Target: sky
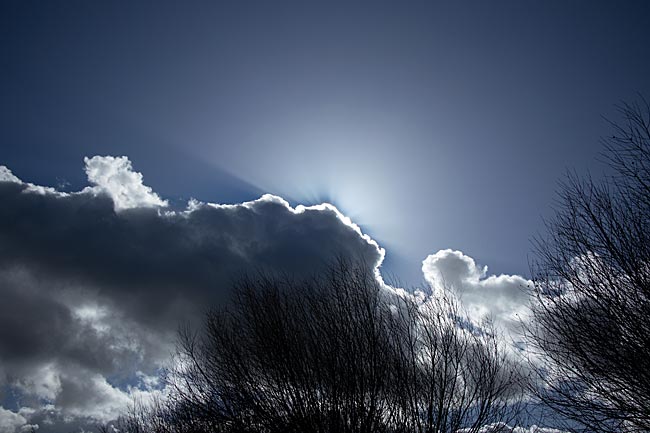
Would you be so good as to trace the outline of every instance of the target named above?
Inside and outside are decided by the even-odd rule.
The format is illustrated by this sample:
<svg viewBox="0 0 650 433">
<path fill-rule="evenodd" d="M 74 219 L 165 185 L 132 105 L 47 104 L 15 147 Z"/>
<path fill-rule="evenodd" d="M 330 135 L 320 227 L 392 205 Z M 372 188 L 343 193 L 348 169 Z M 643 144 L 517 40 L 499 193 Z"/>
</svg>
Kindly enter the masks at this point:
<svg viewBox="0 0 650 433">
<path fill-rule="evenodd" d="M 0 4 L 0 194 L 0 291 L 4 300 L 0 310 L 0 430 L 12 432 L 37 424 L 43 432 L 113 417 L 133 393 L 150 394 L 179 320 L 195 316 L 205 305 L 223 302 L 232 273 L 255 266 L 298 272 L 317 269 L 334 253 L 362 257 L 388 281 L 392 277 L 405 286 L 453 281 L 465 289 L 470 307 L 495 314 L 507 326 L 524 301 L 517 289 L 530 278 L 531 238 L 544 230 L 543 218 L 551 215 L 558 181 L 568 170 L 602 176 L 600 138 L 611 130 L 605 118 L 616 120 L 616 104 L 650 94 L 650 48 L 647 29 L 650 7 L 646 1 L 344 2 L 157 2 L 9 1 Z"/>
</svg>

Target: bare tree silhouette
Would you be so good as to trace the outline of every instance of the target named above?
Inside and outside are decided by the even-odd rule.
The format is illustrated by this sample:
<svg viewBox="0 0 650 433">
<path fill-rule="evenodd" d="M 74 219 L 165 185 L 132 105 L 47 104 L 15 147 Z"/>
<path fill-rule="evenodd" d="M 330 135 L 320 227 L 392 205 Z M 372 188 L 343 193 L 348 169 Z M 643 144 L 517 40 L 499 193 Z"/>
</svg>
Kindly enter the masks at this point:
<svg viewBox="0 0 650 433">
<path fill-rule="evenodd" d="M 208 313 L 203 333 L 193 333 L 186 329 L 180 335 L 176 367 L 165 377 L 171 390 L 168 400 L 151 408 L 136 407 L 120 421 L 121 431 L 138 432 L 374 433 L 388 432 L 447 433 L 462 431 L 475 433 L 486 424 L 494 423 L 496 432 L 519 415 L 523 386 L 519 372 L 507 359 L 492 330 L 485 331 L 468 325 L 456 303 L 445 297 L 432 297 L 423 303 L 410 296 L 399 296 L 383 287 L 366 266 L 339 261 L 328 273 L 306 281 L 267 275 L 241 278 L 235 286 L 235 301 L 229 309 Z"/>
<path fill-rule="evenodd" d="M 454 298 L 441 294 L 422 304 L 407 300 L 398 311 L 399 318 L 392 324 L 398 327 L 394 342 L 399 358 L 396 373 L 395 395 L 399 415 L 404 417 L 398 420 L 399 431 L 424 433 L 460 432 L 475 433 L 490 424 L 492 432 L 500 432 L 510 424 L 517 425 L 522 409 L 522 390 L 526 383 L 521 371 L 500 345 L 500 340 L 491 324 L 486 323 L 479 329 L 469 324 L 461 314 L 462 310 Z"/>
<path fill-rule="evenodd" d="M 536 391 L 540 399 L 552 409 L 580 426 L 572 429 L 600 432 L 650 431 L 650 284 L 650 106 L 643 100 L 634 104 L 624 104 L 619 107 L 623 119 L 622 123 L 612 123 L 614 135 L 605 139 L 605 159 L 615 174 L 598 183 L 589 178 L 581 179 L 573 174 L 561 185 L 560 198 L 554 219 L 547 223 L 549 236 L 536 242 L 538 261 L 535 265 L 534 293 L 537 299 L 533 314 L 534 322 L 529 331 L 532 346 L 544 360 L 537 370 L 545 385 Z"/>
</svg>

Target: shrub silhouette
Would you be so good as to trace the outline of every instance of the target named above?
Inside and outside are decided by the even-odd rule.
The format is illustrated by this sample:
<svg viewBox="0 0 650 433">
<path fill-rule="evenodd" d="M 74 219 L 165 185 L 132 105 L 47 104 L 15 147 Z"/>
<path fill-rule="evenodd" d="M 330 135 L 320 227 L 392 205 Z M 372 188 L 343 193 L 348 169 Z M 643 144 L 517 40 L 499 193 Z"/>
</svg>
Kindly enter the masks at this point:
<svg viewBox="0 0 650 433">
<path fill-rule="evenodd" d="M 409 295 L 401 296 L 382 286 L 365 266 L 339 261 L 328 273 L 309 280 L 263 275 L 241 278 L 234 287 L 234 303 L 228 308 L 208 313 L 202 333 L 181 332 L 175 368 L 166 374 L 170 397 L 152 406 L 137 406 L 118 423 L 123 432 L 222 432 L 289 433 L 476 432 L 487 423 L 497 432 L 520 413 L 523 384 L 519 372 L 507 358 L 493 331 L 468 326 L 457 304 L 448 297 L 433 296 L 422 302 Z"/>
<path fill-rule="evenodd" d="M 597 432 L 650 431 L 650 295 L 650 106 L 643 101 L 636 104 L 624 104 L 619 107 L 624 121 L 620 124 L 611 123 L 615 134 L 605 140 L 605 159 L 615 173 L 600 183 L 571 174 L 562 185 L 555 216 L 548 224 L 549 237 L 537 240 L 538 261 L 535 265 L 535 294 L 537 301 L 533 314 L 534 321 L 529 331 L 531 346 L 545 360 L 539 370 L 544 386 L 535 390 L 541 400 L 556 412 L 583 427 L 573 428 Z"/>
</svg>

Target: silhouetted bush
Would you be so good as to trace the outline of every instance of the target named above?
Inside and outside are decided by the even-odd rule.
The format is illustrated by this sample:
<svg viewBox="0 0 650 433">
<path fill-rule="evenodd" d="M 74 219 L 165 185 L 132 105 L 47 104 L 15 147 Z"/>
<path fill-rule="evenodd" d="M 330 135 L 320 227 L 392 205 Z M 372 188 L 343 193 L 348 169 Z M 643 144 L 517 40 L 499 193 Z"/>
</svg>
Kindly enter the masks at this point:
<svg viewBox="0 0 650 433">
<path fill-rule="evenodd" d="M 561 187 L 560 198 L 555 217 L 548 224 L 550 236 L 537 242 L 539 260 L 536 264 L 535 291 L 538 300 L 534 312 L 534 323 L 530 330 L 531 344 L 544 361 L 539 370 L 544 386 L 535 390 L 541 400 L 558 413 L 591 432 L 650 431 L 650 115 L 650 106 L 644 101 L 640 104 L 624 104 L 619 108 L 624 120 L 621 124 L 613 124 L 614 135 L 606 139 L 606 160 L 615 173 L 599 183 L 572 175 Z"/>
<path fill-rule="evenodd" d="M 137 432 L 366 433 L 397 432 L 476 432 L 485 424 L 514 421 L 519 412 L 523 387 L 520 373 L 507 358 L 491 328 L 479 328 L 469 324 L 454 301 L 442 295 L 419 300 L 409 295 L 400 296 L 381 285 L 365 266 L 358 266 L 341 261 L 326 274 L 307 281 L 267 275 L 243 278 L 234 286 L 235 299 L 231 307 L 208 313 L 203 331 L 197 334 L 186 330 L 181 333 L 175 367 L 166 377 L 170 392 L 168 399 L 152 407 L 136 407 L 120 421 L 121 431 Z"/>
</svg>

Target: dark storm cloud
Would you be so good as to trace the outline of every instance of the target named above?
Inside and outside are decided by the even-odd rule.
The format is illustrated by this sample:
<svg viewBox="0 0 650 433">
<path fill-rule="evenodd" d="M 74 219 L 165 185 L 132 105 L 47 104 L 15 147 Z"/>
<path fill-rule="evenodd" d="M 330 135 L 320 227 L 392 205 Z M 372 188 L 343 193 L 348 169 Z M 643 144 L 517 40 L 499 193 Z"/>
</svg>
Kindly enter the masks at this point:
<svg viewBox="0 0 650 433">
<path fill-rule="evenodd" d="M 54 194 L 30 192 L 25 184 L 0 182 L 0 199 L 3 205 L 0 211 L 0 260 L 3 267 L 24 266 L 44 274 L 77 281 L 81 285 L 91 282 L 98 287 L 100 295 L 107 295 L 115 300 L 128 301 L 144 315 L 149 308 L 160 312 L 169 307 L 171 301 L 179 297 L 219 302 L 225 299 L 230 278 L 237 272 L 257 267 L 271 267 L 298 273 L 319 268 L 326 258 L 338 255 L 363 257 L 369 263 L 376 263 L 380 256 L 376 245 L 361 237 L 358 231 L 343 222 L 334 207 L 313 208 L 298 212 L 278 197 L 266 196 L 256 201 L 240 205 L 224 206 L 193 202 L 191 209 L 183 211 L 168 211 L 162 208 L 134 208 L 115 212 L 112 198 L 106 193 L 85 192 L 63 196 Z M 145 301 L 147 305 L 140 305 L 137 301 Z"/>
<path fill-rule="evenodd" d="M 184 209 L 174 209 L 145 184 L 126 157 L 86 157 L 86 174 L 91 185 L 73 194 L 21 181 L 8 168 L 0 166 L 0 323 L 0 390 L 10 390 L 20 397 L 11 406 L 0 407 L 0 427 L 17 432 L 33 423 L 46 432 L 78 425 L 87 425 L 116 418 L 135 396 L 145 400 L 162 391 L 156 384 L 158 370 L 168 359 L 179 322 L 200 320 L 208 307 L 227 303 L 232 281 L 244 272 L 271 270 L 304 277 L 316 273 L 337 256 L 362 261 L 375 268 L 377 279 L 385 252 L 355 224 L 330 204 L 293 208 L 279 196 L 266 195 L 257 200 L 234 205 L 220 205 L 191 200 Z M 510 332 L 512 316 L 522 311 L 525 300 L 520 288 L 528 282 L 517 275 L 487 276 L 487 270 L 459 251 L 442 250 L 423 261 L 422 273 L 433 292 L 454 288 L 477 323 L 489 315 Z M 386 290 L 410 297 L 404 290 L 385 285 Z M 415 295 L 424 303 L 429 295 L 421 291 Z"/>
<path fill-rule="evenodd" d="M 127 158 L 96 157 L 86 160 L 86 172 L 92 185 L 77 193 L 65 193 L 23 182 L 5 168 L 0 169 L 0 307 L 0 384 L 20 391 L 23 404 L 48 403 L 52 416 L 109 419 L 117 414 L 128 400 L 125 384 L 142 385 L 168 355 L 178 322 L 200 317 L 207 307 L 227 302 L 231 280 L 244 271 L 271 269 L 301 275 L 315 272 L 336 256 L 362 259 L 371 266 L 379 266 L 384 252 L 335 208 L 327 205 L 291 208 L 283 199 L 268 195 L 252 202 L 235 205 L 213 205 L 192 200 L 186 209 L 174 210 L 142 183 L 142 175 L 133 171 Z M 11 420 L 19 419 L 14 411 Z"/>
</svg>

